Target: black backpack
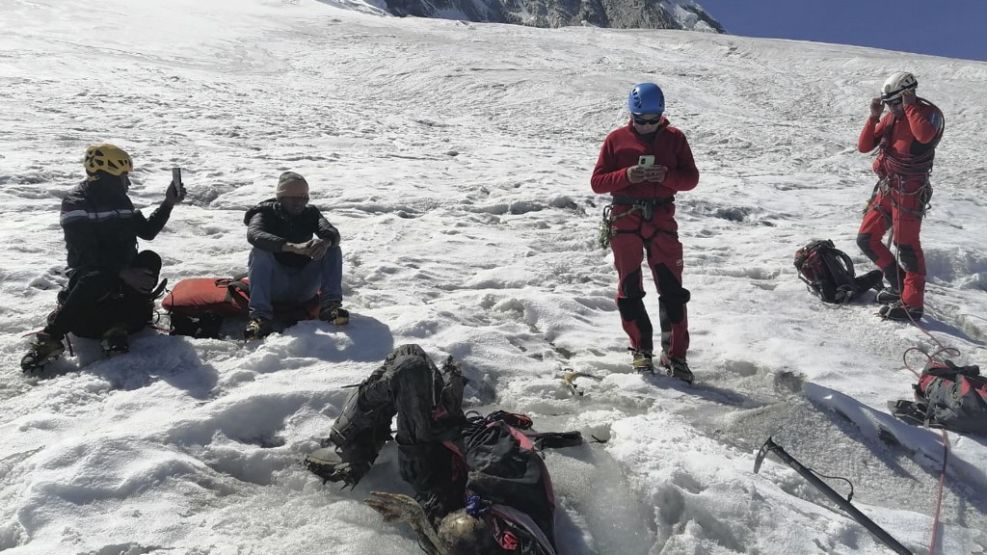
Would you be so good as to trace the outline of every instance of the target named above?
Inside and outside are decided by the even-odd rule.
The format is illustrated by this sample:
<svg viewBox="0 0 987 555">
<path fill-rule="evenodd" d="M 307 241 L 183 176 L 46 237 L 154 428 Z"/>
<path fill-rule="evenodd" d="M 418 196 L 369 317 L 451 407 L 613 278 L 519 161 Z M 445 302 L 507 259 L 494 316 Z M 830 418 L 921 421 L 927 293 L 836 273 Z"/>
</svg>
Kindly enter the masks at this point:
<svg viewBox="0 0 987 555">
<path fill-rule="evenodd" d="M 883 276 L 881 270 L 874 270 L 860 277 L 855 276 L 853 264 L 848 255 L 835 247 L 831 240 L 814 240 L 795 252 L 794 263 L 800 279 L 807 284 L 810 291 L 826 303 L 843 304 L 848 302 L 858 294 L 869 289 L 878 287 L 882 284 Z"/>
<path fill-rule="evenodd" d="M 491 515 L 496 517 L 495 536 L 502 548 L 526 555 L 555 554 L 554 531 L 555 499 L 551 479 L 538 449 L 574 446 L 583 442 L 579 432 L 537 433 L 531 430 L 532 422 L 527 416 L 499 411 L 484 417 L 473 417 L 464 432 L 465 459 L 469 470 L 466 488 L 468 504 L 474 499 L 488 506 Z"/>
</svg>

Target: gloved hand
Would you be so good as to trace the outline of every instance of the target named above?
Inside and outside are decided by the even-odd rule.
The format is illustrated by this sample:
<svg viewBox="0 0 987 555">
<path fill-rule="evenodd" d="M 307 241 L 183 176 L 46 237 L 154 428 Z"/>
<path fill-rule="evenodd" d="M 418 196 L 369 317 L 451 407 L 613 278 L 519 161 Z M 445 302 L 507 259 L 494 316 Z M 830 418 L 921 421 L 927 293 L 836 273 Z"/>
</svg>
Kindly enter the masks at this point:
<svg viewBox="0 0 987 555">
<path fill-rule="evenodd" d="M 633 184 L 639 184 L 645 180 L 646 170 L 644 166 L 636 165 L 628 168 L 627 171 L 627 177 L 629 181 Z"/>
<path fill-rule="evenodd" d="M 884 105 L 880 97 L 872 98 L 870 105 L 870 114 L 871 118 L 879 119 L 882 114 L 884 109 Z"/>
<path fill-rule="evenodd" d="M 134 267 L 121 270 L 117 276 L 129 287 L 138 292 L 146 294 L 150 294 L 154 289 L 157 284 L 157 276 L 150 269 Z"/>
<path fill-rule="evenodd" d="M 179 187 L 175 182 L 171 182 L 166 192 L 165 201 L 166 205 L 172 206 L 183 201 L 185 197 L 184 189 Z"/>
</svg>

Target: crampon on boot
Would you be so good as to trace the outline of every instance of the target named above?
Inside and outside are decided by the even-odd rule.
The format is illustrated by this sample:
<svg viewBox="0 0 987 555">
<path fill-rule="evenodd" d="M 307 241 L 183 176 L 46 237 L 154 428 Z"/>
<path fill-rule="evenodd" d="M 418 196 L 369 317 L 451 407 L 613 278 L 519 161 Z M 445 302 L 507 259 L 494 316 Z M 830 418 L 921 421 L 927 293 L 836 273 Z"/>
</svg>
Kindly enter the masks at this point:
<svg viewBox="0 0 987 555">
<path fill-rule="evenodd" d="M 924 311 L 922 307 L 914 308 L 904 305 L 900 300 L 888 305 L 882 306 L 879 312 L 879 316 L 886 320 L 899 321 L 907 322 L 912 321 L 916 322 L 923 317 Z"/>
<path fill-rule="evenodd" d="M 63 340 L 42 331 L 38 333 L 27 354 L 22 358 L 21 363 L 22 371 L 29 373 L 41 371 L 48 362 L 56 359 L 61 356 L 65 349 Z"/>
<path fill-rule="evenodd" d="M 352 460 L 348 461 L 332 445 L 315 450 L 306 456 L 304 462 L 307 469 L 322 479 L 323 483 L 328 482 L 338 483 L 343 482 L 344 486 L 354 487 L 369 470 L 371 465 L 365 461 Z"/>
<path fill-rule="evenodd" d="M 665 369 L 667 375 L 681 380 L 689 384 L 693 383 L 694 377 L 685 359 L 686 358 L 673 357 L 665 353 L 663 353 L 658 364 Z"/>
<path fill-rule="evenodd" d="M 631 349 L 631 350 L 633 356 L 631 365 L 638 373 L 653 373 L 655 369 L 653 362 L 653 357 L 652 353 L 646 351 Z"/>
<path fill-rule="evenodd" d="M 105 355 L 109 356 L 114 353 L 125 353 L 129 351 L 129 332 L 124 326 L 114 326 L 102 334 L 100 345 Z"/>
</svg>

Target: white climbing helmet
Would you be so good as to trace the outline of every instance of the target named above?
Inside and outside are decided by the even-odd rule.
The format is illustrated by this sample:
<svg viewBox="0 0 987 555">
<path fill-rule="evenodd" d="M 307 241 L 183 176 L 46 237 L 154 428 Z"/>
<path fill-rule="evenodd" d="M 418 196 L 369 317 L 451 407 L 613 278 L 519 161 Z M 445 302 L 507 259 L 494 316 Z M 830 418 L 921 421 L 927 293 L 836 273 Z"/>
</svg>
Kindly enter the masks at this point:
<svg viewBox="0 0 987 555">
<path fill-rule="evenodd" d="M 900 97 L 903 92 L 907 90 L 914 90 L 917 86 L 917 81 L 912 73 L 906 72 L 896 72 L 888 77 L 884 83 L 881 90 L 881 99 L 885 102 L 891 101 Z"/>
</svg>

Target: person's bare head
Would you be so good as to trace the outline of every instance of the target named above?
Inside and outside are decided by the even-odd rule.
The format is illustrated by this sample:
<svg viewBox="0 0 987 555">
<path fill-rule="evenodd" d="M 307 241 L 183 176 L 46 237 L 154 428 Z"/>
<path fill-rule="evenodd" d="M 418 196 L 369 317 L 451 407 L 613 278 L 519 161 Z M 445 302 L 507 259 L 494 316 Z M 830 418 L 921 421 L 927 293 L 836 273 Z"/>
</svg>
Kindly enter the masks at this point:
<svg viewBox="0 0 987 555">
<path fill-rule="evenodd" d="M 497 543 L 488 525 L 484 519 L 470 516 L 464 508 L 445 516 L 439 523 L 437 533 L 447 551 L 448 555 L 500 555 L 504 552 Z"/>
</svg>

